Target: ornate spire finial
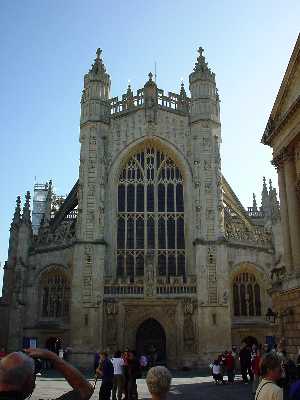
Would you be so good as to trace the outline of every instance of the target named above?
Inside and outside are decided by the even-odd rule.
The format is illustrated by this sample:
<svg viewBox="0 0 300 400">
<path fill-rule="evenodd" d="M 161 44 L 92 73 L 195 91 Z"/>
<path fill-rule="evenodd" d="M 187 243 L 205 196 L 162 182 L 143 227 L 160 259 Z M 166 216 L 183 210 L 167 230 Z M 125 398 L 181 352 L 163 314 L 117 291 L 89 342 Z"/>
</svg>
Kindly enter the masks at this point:
<svg viewBox="0 0 300 400">
<path fill-rule="evenodd" d="M 90 71 L 94 72 L 94 73 L 104 77 L 107 75 L 107 78 L 109 78 L 109 76 L 110 75 L 106 74 L 106 70 L 105 66 L 101 57 L 102 51 L 99 47 L 96 52 L 96 57 Z"/>
<path fill-rule="evenodd" d="M 198 49 L 199 56 L 202 57 L 202 55 L 204 51 L 204 50 L 201 45 Z"/>
<path fill-rule="evenodd" d="M 255 193 L 253 193 L 253 211 L 257 211 L 257 204 L 256 197 Z"/>
<path fill-rule="evenodd" d="M 14 214 L 12 222 L 12 226 L 14 224 L 19 224 L 21 219 L 21 200 L 20 196 L 17 196 L 16 203 L 15 211 Z"/>
<path fill-rule="evenodd" d="M 181 80 L 181 81 L 180 96 L 182 97 L 186 97 L 186 93 L 183 80 Z"/>
<path fill-rule="evenodd" d="M 25 203 L 23 208 L 22 221 L 24 223 L 31 223 L 30 214 L 30 197 L 31 199 L 30 193 L 28 190 L 25 196 Z"/>
<path fill-rule="evenodd" d="M 153 76 L 152 72 L 149 72 L 148 77 L 149 77 L 149 81 L 152 81 Z"/>
<path fill-rule="evenodd" d="M 99 61 L 101 56 L 102 51 L 99 47 L 96 52 L 96 57 Z"/>
<path fill-rule="evenodd" d="M 273 180 L 269 179 L 269 191 L 271 195 L 273 189 L 272 185 L 272 181 Z"/>
<path fill-rule="evenodd" d="M 266 179 L 267 178 L 263 177 L 263 189 L 266 188 L 267 188 L 266 183 Z"/>
</svg>

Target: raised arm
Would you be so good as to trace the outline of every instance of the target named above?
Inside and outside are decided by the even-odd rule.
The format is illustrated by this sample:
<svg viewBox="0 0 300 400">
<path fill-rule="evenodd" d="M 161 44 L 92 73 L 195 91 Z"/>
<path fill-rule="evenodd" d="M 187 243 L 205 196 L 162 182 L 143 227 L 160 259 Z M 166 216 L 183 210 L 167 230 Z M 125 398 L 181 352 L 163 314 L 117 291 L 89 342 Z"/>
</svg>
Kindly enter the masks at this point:
<svg viewBox="0 0 300 400">
<path fill-rule="evenodd" d="M 48 360 L 52 363 L 54 369 L 60 372 L 65 378 L 72 388 L 78 392 L 80 396 L 80 400 L 88 400 L 91 396 L 93 392 L 92 386 L 79 371 L 68 363 L 61 359 L 54 353 L 50 351 L 42 349 L 26 349 L 25 351 L 30 357 Z"/>
</svg>

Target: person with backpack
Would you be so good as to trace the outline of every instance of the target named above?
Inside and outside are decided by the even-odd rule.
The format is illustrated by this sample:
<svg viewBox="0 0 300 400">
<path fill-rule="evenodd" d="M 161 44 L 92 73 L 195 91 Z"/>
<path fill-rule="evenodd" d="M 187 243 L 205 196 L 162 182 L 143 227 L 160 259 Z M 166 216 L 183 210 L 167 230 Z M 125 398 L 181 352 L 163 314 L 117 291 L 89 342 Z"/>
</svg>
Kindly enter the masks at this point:
<svg viewBox="0 0 300 400">
<path fill-rule="evenodd" d="M 281 361 L 279 357 L 275 354 L 270 353 L 263 356 L 260 368 L 262 379 L 256 391 L 255 400 L 283 400 L 283 389 L 278 386 L 275 382 L 279 381 L 282 375 L 282 370 Z"/>
<path fill-rule="evenodd" d="M 110 400 L 112 388 L 113 388 L 114 370 L 114 369 L 113 365 L 106 352 L 100 352 L 100 362 L 98 367 L 96 370 L 96 375 L 103 380 L 102 381 L 102 382 L 99 393 L 99 400 Z"/>
</svg>

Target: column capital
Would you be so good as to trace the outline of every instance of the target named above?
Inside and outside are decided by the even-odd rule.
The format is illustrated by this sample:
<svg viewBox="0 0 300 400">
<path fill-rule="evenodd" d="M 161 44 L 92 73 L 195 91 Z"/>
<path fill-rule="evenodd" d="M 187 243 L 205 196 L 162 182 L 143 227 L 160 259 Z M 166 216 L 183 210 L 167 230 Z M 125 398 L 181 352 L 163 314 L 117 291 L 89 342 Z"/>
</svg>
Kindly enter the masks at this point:
<svg viewBox="0 0 300 400">
<path fill-rule="evenodd" d="M 286 147 L 284 147 L 278 154 L 274 156 L 272 162 L 271 160 L 271 164 L 275 166 L 276 169 L 279 169 L 284 166 L 283 165 L 285 161 L 289 161 L 294 159 L 294 154 Z"/>
</svg>

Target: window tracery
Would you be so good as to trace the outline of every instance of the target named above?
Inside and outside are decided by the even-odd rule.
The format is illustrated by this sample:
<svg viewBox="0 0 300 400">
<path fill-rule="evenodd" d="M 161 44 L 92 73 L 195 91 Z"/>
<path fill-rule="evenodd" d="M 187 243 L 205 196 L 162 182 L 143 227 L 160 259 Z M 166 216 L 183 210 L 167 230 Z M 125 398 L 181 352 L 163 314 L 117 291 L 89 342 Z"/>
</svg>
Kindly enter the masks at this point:
<svg viewBox="0 0 300 400">
<path fill-rule="evenodd" d="M 261 316 L 261 292 L 259 284 L 257 283 L 255 275 L 251 273 L 247 272 L 241 272 L 234 277 L 233 288 L 233 308 L 234 316 Z"/>
<path fill-rule="evenodd" d="M 54 319 L 67 318 L 69 314 L 70 288 L 69 280 L 64 272 L 60 270 L 55 268 L 45 272 L 42 276 L 40 284 L 40 292 L 42 300 L 41 315 L 44 318 Z"/>
<path fill-rule="evenodd" d="M 142 149 L 130 157 L 120 173 L 118 184 L 117 221 L 117 277 L 129 277 L 132 282 L 138 277 L 143 277 L 147 253 L 154 252 L 154 261 L 158 275 L 167 277 L 177 275 L 185 276 L 185 243 L 184 218 L 183 177 L 175 162 L 164 152 L 150 145 L 145 145 Z"/>
</svg>

